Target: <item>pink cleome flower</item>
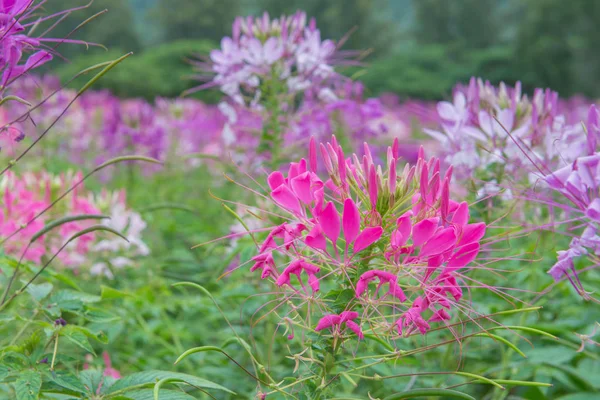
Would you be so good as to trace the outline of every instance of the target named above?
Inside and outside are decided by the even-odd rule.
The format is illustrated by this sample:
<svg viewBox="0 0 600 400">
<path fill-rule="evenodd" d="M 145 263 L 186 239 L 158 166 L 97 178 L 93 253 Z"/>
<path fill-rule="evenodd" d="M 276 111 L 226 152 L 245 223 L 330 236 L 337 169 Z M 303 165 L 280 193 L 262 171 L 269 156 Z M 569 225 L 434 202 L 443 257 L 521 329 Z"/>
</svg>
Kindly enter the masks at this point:
<svg viewBox="0 0 600 400">
<path fill-rule="evenodd" d="M 356 332 L 362 332 L 358 323 L 353 329 L 358 313 L 352 309 L 362 308 L 364 317 L 368 319 L 373 307 L 380 308 L 379 314 L 395 318 L 394 324 L 375 324 L 389 330 L 395 324 L 399 334 L 409 334 L 417 330 L 425 335 L 431 323 L 450 320 L 449 311 L 455 308 L 463 296 L 463 271 L 477 256 L 486 228 L 485 223 L 469 223 L 468 203 L 450 200 L 449 191 L 452 167 L 442 174 L 439 159 L 425 160 L 422 148 L 415 166 L 406 165 L 400 174 L 397 169 L 400 162 L 398 141 L 387 150 L 387 166 L 376 165 L 366 143 L 362 159 L 356 154 L 347 158 L 334 137 L 331 142 L 318 145 L 311 139 L 308 159 L 290 164 L 286 175 L 277 170 L 268 176 L 273 202 L 289 216 L 289 221 L 274 228 L 260 247 L 251 270 L 262 270 L 261 279 L 272 279 L 277 287 L 290 287 L 293 296 L 319 301 L 319 293 L 340 286 L 354 290 L 355 298 L 345 308 L 353 318 L 343 319 L 342 314 L 330 313 L 317 324 L 317 331 L 343 323 Z M 318 147 L 328 175 L 322 180 L 317 172 Z M 306 288 L 300 277 L 305 273 L 312 291 Z M 297 275 L 301 287 L 294 286 L 290 275 Z M 372 281 L 379 282 L 374 291 L 368 290 Z M 380 293 L 380 288 L 385 285 L 388 290 Z M 392 312 L 381 312 L 387 306 Z"/>
</svg>

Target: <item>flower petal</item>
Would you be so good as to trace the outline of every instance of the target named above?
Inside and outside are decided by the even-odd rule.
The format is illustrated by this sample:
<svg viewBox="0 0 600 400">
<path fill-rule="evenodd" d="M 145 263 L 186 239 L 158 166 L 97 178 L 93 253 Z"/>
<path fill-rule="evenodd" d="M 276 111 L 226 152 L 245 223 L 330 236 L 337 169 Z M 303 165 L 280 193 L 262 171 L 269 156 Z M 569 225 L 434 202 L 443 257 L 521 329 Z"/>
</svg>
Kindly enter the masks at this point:
<svg viewBox="0 0 600 400">
<path fill-rule="evenodd" d="M 371 245 L 376 242 L 380 238 L 383 233 L 382 227 L 368 227 L 362 231 L 355 241 L 353 249 L 354 253 L 358 253 Z"/>
</svg>

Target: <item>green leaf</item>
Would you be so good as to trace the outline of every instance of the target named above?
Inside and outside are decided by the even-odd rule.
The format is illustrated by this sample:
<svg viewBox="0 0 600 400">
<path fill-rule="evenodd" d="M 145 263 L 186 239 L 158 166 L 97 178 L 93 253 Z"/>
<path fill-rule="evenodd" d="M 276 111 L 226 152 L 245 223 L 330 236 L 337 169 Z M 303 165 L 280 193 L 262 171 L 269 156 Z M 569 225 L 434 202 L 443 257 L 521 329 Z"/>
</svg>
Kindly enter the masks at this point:
<svg viewBox="0 0 600 400">
<path fill-rule="evenodd" d="M 8 367 L 1 365 L 0 366 L 0 382 L 2 382 L 10 373 L 10 371 Z"/>
<path fill-rule="evenodd" d="M 74 280 L 70 277 L 66 275 L 51 269 L 46 269 L 46 271 L 45 272 L 53 278 L 67 285 L 76 290 L 81 290 L 80 288 Z"/>
<path fill-rule="evenodd" d="M 120 379 L 111 387 L 105 392 L 103 389 L 103 394 L 110 394 L 119 391 L 123 391 L 130 387 L 145 384 L 155 384 L 158 380 L 165 379 L 177 379 L 194 386 L 202 388 L 219 390 L 234 394 L 232 391 L 220 385 L 210 381 L 187 374 L 156 370 L 150 370 L 130 375 Z"/>
<path fill-rule="evenodd" d="M 169 390 L 162 389 L 159 393 L 159 400 L 195 400 L 196 398 L 181 391 Z M 127 397 L 133 400 L 154 400 L 154 393 L 153 389 L 142 389 L 129 392 L 127 392 Z"/>
<path fill-rule="evenodd" d="M 432 397 L 453 398 L 471 400 L 476 400 L 475 398 L 467 394 L 453 390 L 447 389 L 413 389 L 405 392 L 394 394 L 390 396 L 384 398 L 384 400 L 392 400 L 407 399 L 423 397 Z"/>
<path fill-rule="evenodd" d="M 590 382 L 580 373 L 576 370 L 570 367 L 559 365 L 552 364 L 548 362 L 544 362 L 544 365 L 548 366 L 564 373 L 568 377 L 571 382 L 583 391 L 587 391 L 594 390 L 594 385 Z"/>
<path fill-rule="evenodd" d="M 595 388 L 600 389 L 600 363 L 592 359 L 586 358 L 579 363 L 577 369 L 580 374 L 585 374 L 588 378 L 589 382 L 593 384 Z"/>
<path fill-rule="evenodd" d="M 38 399 L 41 387 L 42 382 L 42 378 L 40 373 L 36 371 L 30 370 L 27 370 L 20 372 L 19 376 L 15 383 L 15 389 L 17 400 L 34 400 Z"/>
<path fill-rule="evenodd" d="M 102 285 L 101 288 L 101 298 L 104 299 L 120 299 L 130 297 L 134 297 L 133 295 L 111 288 L 107 286 Z"/>
<path fill-rule="evenodd" d="M 527 355 L 529 360 L 527 362 L 534 364 L 539 364 L 543 362 L 547 362 L 555 365 L 564 364 L 570 362 L 577 354 L 572 350 L 568 348 L 560 346 L 540 346 L 528 351 Z"/>
<path fill-rule="evenodd" d="M 59 308 L 69 310 L 77 310 L 81 308 L 84 303 L 92 303 L 100 301 L 102 299 L 98 296 L 89 294 L 82 292 L 66 289 L 57 292 L 52 295 L 49 299 L 49 303 L 56 304 Z"/>
<path fill-rule="evenodd" d="M 0 315 L 0 323 L 4 324 L 5 323 L 11 322 L 11 321 L 15 320 L 15 317 L 11 315 Z"/>
<path fill-rule="evenodd" d="M 50 380 L 59 386 L 69 390 L 81 393 L 86 393 L 86 388 L 84 385 L 76 376 L 69 373 L 61 372 L 58 372 L 50 374 Z"/>
<path fill-rule="evenodd" d="M 95 354 L 93 349 L 90 344 L 86 335 L 80 331 L 72 329 L 68 329 L 69 327 L 61 331 L 61 336 L 90 353 Z"/>
<path fill-rule="evenodd" d="M 581 393 L 571 394 L 561 397 L 560 397 L 555 400 L 597 400 L 599 395 L 597 394 L 599 393 L 584 392 L 586 393 Z"/>
<path fill-rule="evenodd" d="M 88 393 L 93 394 L 97 392 L 99 386 L 103 379 L 103 375 L 102 371 L 90 369 L 91 370 L 85 370 L 79 373 L 79 378 L 81 382 L 87 389 Z"/>
<path fill-rule="evenodd" d="M 120 317 L 110 312 L 105 309 L 96 308 L 92 307 L 86 307 L 86 311 L 81 315 L 84 315 L 86 319 L 92 322 L 99 323 L 107 323 L 120 321 L 121 319 Z"/>
<path fill-rule="evenodd" d="M 30 284 L 27 288 L 27 292 L 37 301 L 40 301 L 50 294 L 53 288 L 53 284 L 47 282 L 38 285 L 34 284 Z"/>
</svg>

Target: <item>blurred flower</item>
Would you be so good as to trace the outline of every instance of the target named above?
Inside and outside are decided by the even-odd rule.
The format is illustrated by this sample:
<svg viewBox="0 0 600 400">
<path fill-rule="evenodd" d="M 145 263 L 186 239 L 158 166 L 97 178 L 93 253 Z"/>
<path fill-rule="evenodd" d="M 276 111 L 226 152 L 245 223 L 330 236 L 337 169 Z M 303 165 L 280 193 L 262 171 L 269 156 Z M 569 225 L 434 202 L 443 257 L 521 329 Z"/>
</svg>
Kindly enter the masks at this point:
<svg viewBox="0 0 600 400">
<path fill-rule="evenodd" d="M 307 26 L 306 14 L 300 11 L 293 15 L 272 19 L 266 13 L 261 17 L 237 17 L 233 24 L 232 37 L 224 37 L 221 42 L 221 48 L 210 52 L 210 63 L 197 63 L 202 71 L 214 74 L 213 79 L 195 90 L 200 90 L 207 87 L 217 86 L 237 104 L 246 105 L 259 105 L 263 83 L 274 79 L 282 80 L 289 91 L 293 93 L 301 92 L 319 85 L 325 80 L 335 75 L 331 62 L 336 49 L 334 42 L 322 39 L 313 19 Z"/>
<path fill-rule="evenodd" d="M 146 225 L 139 215 L 126 207 L 124 192 L 111 193 L 104 192 L 97 196 L 87 192 L 83 186 L 79 185 L 64 199 L 49 207 L 63 193 L 81 181 L 83 174 L 68 172 L 57 176 L 46 172 L 17 175 L 9 171 L 0 179 L 0 188 L 3 192 L 5 207 L 0 212 L 0 238 L 4 239 L 3 247 L 5 252 L 15 257 L 20 257 L 40 264 L 42 256 L 52 256 L 75 234 L 99 222 L 90 219 L 67 222 L 48 232 L 31 244 L 30 239 L 49 222 L 67 216 L 108 214 L 112 218 L 101 223 L 122 233 L 130 242 L 111 236 L 105 239 L 93 232 L 82 235 L 69 243 L 57 256 L 62 266 L 78 270 L 87 266 L 93 274 L 101 273 L 112 276 L 108 265 L 118 268 L 136 265 L 131 258 L 147 255 L 150 251 L 140 237 Z M 105 259 L 90 267 L 91 260 Z"/>
</svg>

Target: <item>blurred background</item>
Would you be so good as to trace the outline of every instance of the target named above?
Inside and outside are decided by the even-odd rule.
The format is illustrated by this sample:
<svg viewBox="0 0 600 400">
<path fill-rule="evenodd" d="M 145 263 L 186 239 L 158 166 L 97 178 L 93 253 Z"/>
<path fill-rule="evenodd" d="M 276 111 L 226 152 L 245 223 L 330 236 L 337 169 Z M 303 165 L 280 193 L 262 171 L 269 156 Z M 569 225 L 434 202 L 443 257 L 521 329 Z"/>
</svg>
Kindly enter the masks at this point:
<svg viewBox="0 0 600 400">
<path fill-rule="evenodd" d="M 392 91 L 403 98 L 436 99 L 447 97 L 456 81 L 465 81 L 472 76 L 481 76 L 495 83 L 502 81 L 509 83 L 521 80 L 526 90 L 536 87 L 552 87 L 562 96 L 582 94 L 588 97 L 598 97 L 600 92 L 600 37 L 596 31 L 600 18 L 600 1 L 590 0 L 333 0 L 95 0 L 91 6 L 93 13 L 108 8 L 110 13 L 100 16 L 105 23 L 90 23 L 74 36 L 81 39 L 96 41 L 106 46 L 112 54 L 134 51 L 135 55 L 99 83 L 119 96 L 152 98 L 156 95 L 168 97 L 178 96 L 182 91 L 196 85 L 189 78 L 191 69 L 186 60 L 195 54 L 207 54 L 223 36 L 230 34 L 234 16 L 255 14 L 267 9 L 272 16 L 301 9 L 316 18 L 324 38 L 340 39 L 349 35 L 342 49 L 365 51 L 364 63 L 369 69 L 353 68 L 343 72 L 363 80 L 372 95 Z M 81 56 L 81 49 L 74 46 L 64 46 L 64 55 L 69 63 L 58 66 L 59 76 L 66 78 L 87 66 L 110 58 L 102 48 L 90 48 Z M 85 4 L 88 0 L 65 0 L 58 2 L 49 2 L 48 8 L 62 8 Z M 75 26 L 84 15 L 90 15 L 88 10 L 72 14 L 74 24 L 61 23 L 55 32 L 57 38 L 69 32 L 57 32 L 63 27 Z M 214 93 L 202 93 L 203 100 L 214 101 Z"/>
</svg>

